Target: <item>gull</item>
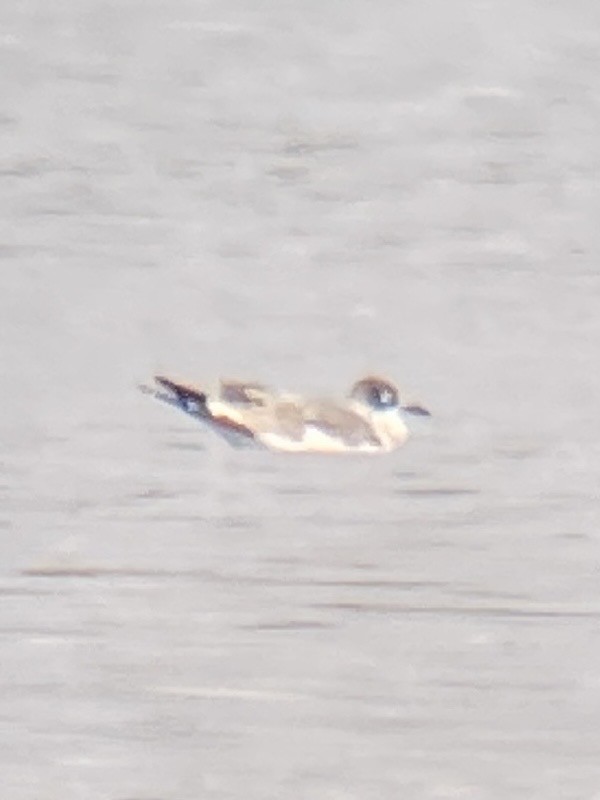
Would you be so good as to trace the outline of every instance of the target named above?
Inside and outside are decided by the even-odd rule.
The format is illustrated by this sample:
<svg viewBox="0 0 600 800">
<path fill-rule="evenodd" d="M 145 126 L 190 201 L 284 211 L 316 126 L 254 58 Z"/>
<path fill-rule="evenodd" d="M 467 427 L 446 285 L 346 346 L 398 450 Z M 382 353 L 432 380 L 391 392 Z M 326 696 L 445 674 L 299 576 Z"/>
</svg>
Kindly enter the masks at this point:
<svg viewBox="0 0 600 800">
<path fill-rule="evenodd" d="M 369 376 L 355 382 L 347 397 L 339 400 L 304 397 L 284 391 L 275 391 L 262 383 L 222 379 L 214 392 L 159 375 L 154 378 L 154 385 L 140 387 L 142 391 L 178 409 L 208 425 L 234 445 L 252 443 L 274 451 L 326 453 L 384 453 L 392 451 L 404 444 L 409 435 L 405 415 L 430 416 L 429 411 L 419 405 L 401 403 L 398 390 L 392 382 L 384 378 Z"/>
</svg>

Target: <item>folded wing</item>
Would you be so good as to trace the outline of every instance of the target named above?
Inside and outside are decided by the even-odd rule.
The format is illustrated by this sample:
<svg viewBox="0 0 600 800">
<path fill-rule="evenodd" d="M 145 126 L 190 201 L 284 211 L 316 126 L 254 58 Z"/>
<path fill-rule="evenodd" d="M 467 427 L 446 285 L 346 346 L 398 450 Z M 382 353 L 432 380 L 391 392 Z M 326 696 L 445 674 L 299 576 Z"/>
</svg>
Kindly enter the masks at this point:
<svg viewBox="0 0 600 800">
<path fill-rule="evenodd" d="M 365 445 L 379 447 L 381 442 L 367 421 L 361 416 L 353 411 L 325 401 L 308 404 L 304 411 L 304 421 L 306 425 L 321 432 L 325 435 L 335 439 L 350 447 L 359 447 Z"/>
</svg>

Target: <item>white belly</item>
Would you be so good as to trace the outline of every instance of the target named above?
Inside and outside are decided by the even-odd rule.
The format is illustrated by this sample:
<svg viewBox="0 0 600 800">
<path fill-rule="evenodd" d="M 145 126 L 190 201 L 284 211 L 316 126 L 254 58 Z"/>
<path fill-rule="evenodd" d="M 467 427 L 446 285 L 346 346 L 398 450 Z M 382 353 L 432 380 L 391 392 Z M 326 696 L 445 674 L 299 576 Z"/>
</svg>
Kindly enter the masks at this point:
<svg viewBox="0 0 600 800">
<path fill-rule="evenodd" d="M 300 452 L 327 453 L 376 453 L 385 451 L 387 448 L 365 443 L 357 446 L 350 446 L 342 440 L 328 435 L 324 432 L 307 425 L 302 439 L 296 440 L 274 433 L 264 433 L 256 436 L 264 445 L 270 449 L 285 452 L 296 453 Z"/>
</svg>

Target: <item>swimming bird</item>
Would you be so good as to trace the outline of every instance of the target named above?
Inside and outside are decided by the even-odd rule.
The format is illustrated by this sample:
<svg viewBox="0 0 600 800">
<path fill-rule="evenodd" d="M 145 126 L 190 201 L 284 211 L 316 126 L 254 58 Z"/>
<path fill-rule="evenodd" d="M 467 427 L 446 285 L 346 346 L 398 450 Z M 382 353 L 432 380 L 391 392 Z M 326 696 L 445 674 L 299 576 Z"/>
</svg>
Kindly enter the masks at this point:
<svg viewBox="0 0 600 800">
<path fill-rule="evenodd" d="M 275 451 L 335 453 L 357 452 L 372 453 L 389 452 L 403 445 L 409 434 L 404 415 L 431 416 L 421 405 L 401 405 L 397 387 L 387 379 L 371 376 L 357 380 L 344 400 L 308 398 L 282 391 L 275 391 L 260 383 L 228 380 L 222 380 L 215 391 L 209 391 L 159 375 L 154 378 L 156 386 L 141 386 L 141 390 L 207 424 L 233 444 L 254 443 Z"/>
</svg>

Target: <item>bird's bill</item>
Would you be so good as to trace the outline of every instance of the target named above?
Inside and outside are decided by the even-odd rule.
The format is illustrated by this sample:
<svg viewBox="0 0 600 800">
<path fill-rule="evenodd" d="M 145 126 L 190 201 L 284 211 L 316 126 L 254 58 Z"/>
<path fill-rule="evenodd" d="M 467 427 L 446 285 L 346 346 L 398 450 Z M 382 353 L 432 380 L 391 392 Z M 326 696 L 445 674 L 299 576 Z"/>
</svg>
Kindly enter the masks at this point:
<svg viewBox="0 0 600 800">
<path fill-rule="evenodd" d="M 423 416 L 428 417 L 432 414 L 425 408 L 417 404 L 409 404 L 411 405 L 402 406 L 402 410 L 407 413 L 417 416 Z"/>
</svg>

